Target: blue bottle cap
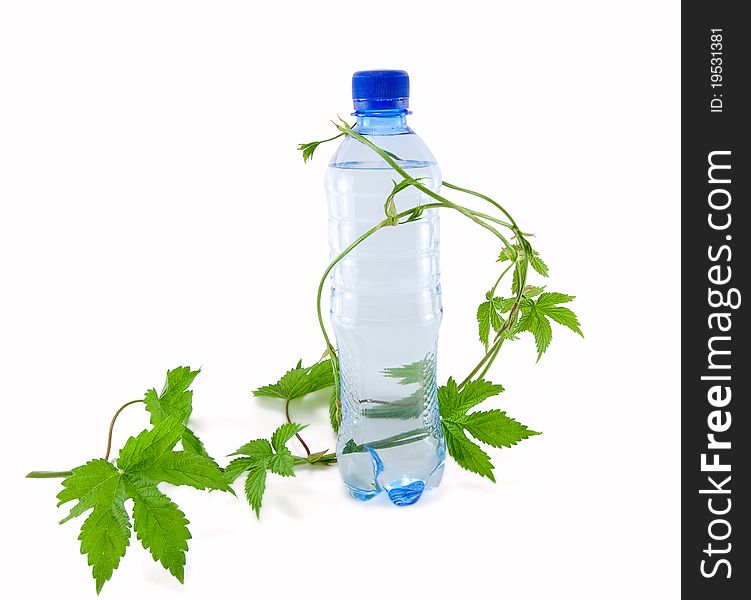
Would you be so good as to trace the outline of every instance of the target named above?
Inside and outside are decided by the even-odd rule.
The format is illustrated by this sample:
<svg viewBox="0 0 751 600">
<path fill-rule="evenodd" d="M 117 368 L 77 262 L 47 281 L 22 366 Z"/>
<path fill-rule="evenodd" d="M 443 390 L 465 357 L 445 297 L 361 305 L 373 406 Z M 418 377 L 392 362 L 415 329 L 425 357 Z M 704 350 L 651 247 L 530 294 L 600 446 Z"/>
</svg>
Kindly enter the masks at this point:
<svg viewBox="0 0 751 600">
<path fill-rule="evenodd" d="M 406 71 L 400 70 L 373 70 L 355 72 L 352 78 L 352 95 L 355 114 L 361 111 L 369 111 L 402 110 L 406 112 L 409 105 L 409 77 Z"/>
</svg>

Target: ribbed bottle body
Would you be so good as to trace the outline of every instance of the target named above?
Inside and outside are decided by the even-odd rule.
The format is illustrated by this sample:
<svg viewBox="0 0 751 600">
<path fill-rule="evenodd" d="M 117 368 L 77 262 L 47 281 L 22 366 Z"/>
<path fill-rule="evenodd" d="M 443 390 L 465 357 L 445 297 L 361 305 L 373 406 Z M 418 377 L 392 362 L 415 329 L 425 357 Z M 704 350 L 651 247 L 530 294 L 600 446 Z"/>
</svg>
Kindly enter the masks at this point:
<svg viewBox="0 0 751 600">
<path fill-rule="evenodd" d="M 438 209 L 426 209 L 417 221 L 381 229 L 357 246 L 334 269 L 331 276 L 331 317 L 337 343 L 341 377 L 342 419 L 337 445 L 339 469 L 351 495 L 365 501 L 385 491 L 396 504 L 409 504 L 417 500 L 424 489 L 437 485 L 442 474 L 445 450 L 438 412 L 436 390 L 436 349 L 442 312 L 440 288 L 439 222 Z M 347 139 L 333 158 L 326 175 L 331 255 L 332 259 L 385 217 L 384 203 L 399 175 L 372 151 L 355 140 Z M 399 158 L 398 165 L 435 192 L 441 185 L 440 171 L 429 151 L 416 135 L 405 127 L 402 132 L 367 136 Z M 412 186 L 396 195 L 398 211 L 430 203 L 430 198 Z"/>
</svg>

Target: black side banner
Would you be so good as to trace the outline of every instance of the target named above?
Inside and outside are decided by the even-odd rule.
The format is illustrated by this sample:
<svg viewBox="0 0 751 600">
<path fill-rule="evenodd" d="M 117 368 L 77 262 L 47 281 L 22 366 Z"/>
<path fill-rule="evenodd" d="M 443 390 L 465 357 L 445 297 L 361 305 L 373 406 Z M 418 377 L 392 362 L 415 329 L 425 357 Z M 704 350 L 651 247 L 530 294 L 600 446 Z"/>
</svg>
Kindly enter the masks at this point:
<svg viewBox="0 0 751 600">
<path fill-rule="evenodd" d="M 745 2 L 713 1 L 682 3 L 682 215 L 681 385 L 682 403 L 682 596 L 718 600 L 751 599 L 751 537 L 748 526 L 751 509 L 751 419 L 750 415 L 751 339 L 747 306 L 751 304 L 751 290 L 747 285 L 751 259 L 751 220 L 748 209 L 751 174 L 749 155 L 751 130 L 749 126 L 751 61 L 748 56 L 751 37 Z"/>
</svg>

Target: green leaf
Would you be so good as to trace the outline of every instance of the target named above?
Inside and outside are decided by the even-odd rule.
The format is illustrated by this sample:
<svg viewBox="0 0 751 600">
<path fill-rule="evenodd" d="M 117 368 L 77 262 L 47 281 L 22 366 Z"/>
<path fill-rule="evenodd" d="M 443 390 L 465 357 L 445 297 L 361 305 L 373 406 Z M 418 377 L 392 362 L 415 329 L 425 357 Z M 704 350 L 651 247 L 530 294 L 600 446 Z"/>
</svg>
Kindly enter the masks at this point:
<svg viewBox="0 0 751 600">
<path fill-rule="evenodd" d="M 180 415 L 172 415 L 157 424 L 150 430 L 145 430 L 135 437 L 130 437 L 120 451 L 117 463 L 120 469 L 133 472 L 149 468 L 159 462 L 164 456 L 168 454 L 181 438 L 185 428 Z"/>
<path fill-rule="evenodd" d="M 313 453 L 309 456 L 307 460 L 311 464 L 319 463 L 324 456 L 328 453 L 328 449 Z M 323 463 L 328 464 L 329 463 Z"/>
<path fill-rule="evenodd" d="M 537 251 L 533 250 L 531 255 L 529 257 L 529 263 L 535 271 L 539 274 L 544 277 L 548 277 L 549 270 L 546 264 L 540 257 Z"/>
<path fill-rule="evenodd" d="M 265 489 L 266 471 L 270 470 L 275 474 L 286 477 L 294 476 L 294 457 L 285 444 L 296 434 L 306 427 L 295 423 L 285 423 L 276 429 L 272 435 L 271 442 L 265 439 L 258 439 L 247 443 L 240 447 L 234 454 L 245 455 L 240 458 L 235 459 L 225 468 L 224 475 L 226 481 L 232 482 L 244 472 L 248 472 L 245 488 L 248 501 L 258 517 L 260 514 L 261 500 Z"/>
<path fill-rule="evenodd" d="M 503 392 L 503 387 L 481 379 L 470 381 L 460 391 L 454 379 L 450 377 L 446 385 L 438 388 L 438 398 L 442 427 L 449 454 L 464 468 L 495 481 L 493 474 L 493 466 L 488 456 L 481 447 L 466 436 L 465 431 L 478 440 L 495 447 L 509 447 L 528 437 L 538 434 L 499 410 L 481 411 L 468 414 L 468 411 L 487 399 Z"/>
<path fill-rule="evenodd" d="M 539 432 L 533 431 L 514 419 L 507 416 L 505 412 L 495 409 L 488 411 L 479 411 L 466 415 L 460 422 L 466 431 L 476 439 L 496 448 L 510 447 L 527 438 L 539 434 Z"/>
<path fill-rule="evenodd" d="M 519 332 L 528 331 L 532 333 L 535 339 L 538 355 L 537 359 L 538 361 L 549 346 L 552 340 L 552 330 L 549 320 L 545 318 L 541 313 L 533 308 L 529 308 L 522 315 L 519 321 L 517 331 Z"/>
<path fill-rule="evenodd" d="M 157 560 L 182 582 L 184 577 L 185 553 L 190 536 L 185 516 L 174 503 L 156 487 L 160 482 L 233 492 L 217 464 L 208 455 L 199 439 L 185 424 L 191 412 L 192 394 L 188 389 L 198 372 L 185 367 L 168 371 L 167 380 L 161 395 L 150 389 L 145 398 L 154 426 L 128 439 L 119 453 L 116 466 L 105 460 L 94 460 L 72 470 L 62 484 L 63 488 L 58 495 L 59 505 L 74 501 L 78 501 L 61 523 L 91 510 L 80 529 L 81 550 L 92 567 L 98 593 L 117 567 L 128 546 L 131 524 L 123 502 L 130 497 L 134 502 L 134 528 L 138 538 Z M 174 451 L 175 446 L 182 440 L 184 450 Z"/>
<path fill-rule="evenodd" d="M 270 459 L 268 463 L 269 469 L 274 473 L 284 477 L 294 476 L 294 462 L 292 454 L 286 447 L 282 446 Z"/>
<path fill-rule="evenodd" d="M 317 148 L 324 141 L 314 141 L 316 142 L 304 143 L 298 144 L 298 150 L 302 151 L 303 159 L 305 164 L 306 163 L 313 158 L 314 153 Z"/>
<path fill-rule="evenodd" d="M 154 484 L 135 475 L 127 475 L 126 480 L 126 490 L 134 502 L 133 514 L 135 531 L 144 548 L 149 550 L 154 560 L 159 562 L 182 583 L 184 582 L 184 567 L 186 563 L 185 555 L 191 535 L 187 527 L 189 523 L 184 514 L 168 497 L 160 492 Z"/>
<path fill-rule="evenodd" d="M 73 500 L 79 500 L 62 523 L 87 511 L 93 509 L 82 525 L 79 537 L 81 544 L 81 553 L 86 555 L 96 582 L 97 593 L 100 592 L 105 582 L 110 579 L 120 560 L 124 556 L 130 537 L 130 521 L 124 507 L 125 496 L 122 475 L 111 463 L 100 459 L 91 461 L 75 469 L 62 483 L 63 489 L 58 495 L 59 502 L 58 506 Z"/>
<path fill-rule="evenodd" d="M 438 401 L 440 414 L 443 419 L 452 420 L 464 415 L 472 408 L 487 399 L 505 391 L 502 385 L 493 383 L 480 379 L 468 382 L 460 392 L 454 378 L 449 378 L 446 385 L 438 388 Z"/>
<path fill-rule="evenodd" d="M 504 320 L 501 315 L 506 312 L 510 311 L 515 301 L 515 298 L 506 299 L 499 297 L 493 297 L 492 297 L 489 291 L 486 295 L 486 301 L 479 305 L 477 312 L 477 316 L 479 337 L 487 352 L 489 344 L 490 330 L 494 331 L 498 333 L 504 324 Z"/>
<path fill-rule="evenodd" d="M 151 415 L 151 423 L 155 425 L 164 419 L 176 414 L 181 416 L 186 423 L 192 411 L 192 392 L 188 388 L 201 370 L 191 371 L 190 367 L 178 367 L 167 372 L 167 378 L 161 393 L 157 394 L 155 389 L 148 390 L 145 399 L 146 407 Z"/>
<path fill-rule="evenodd" d="M 514 268 L 512 282 L 512 293 L 516 295 L 521 284 L 522 275 L 521 271 L 524 267 L 524 259 L 526 255 L 529 264 L 533 269 L 543 277 L 547 277 L 549 272 L 548 266 L 542 259 L 537 251 L 533 249 L 527 240 L 523 239 L 521 244 L 514 245 L 511 249 L 505 248 L 502 250 L 497 260 L 500 261 L 511 261 L 516 263 Z"/>
<path fill-rule="evenodd" d="M 497 261 L 501 262 L 506 261 L 516 262 L 518 255 L 518 246 L 514 245 L 515 246 L 507 246 L 503 248 L 497 260 Z"/>
<path fill-rule="evenodd" d="M 109 499 L 108 506 L 103 503 L 95 508 L 83 523 L 79 537 L 81 554 L 87 555 L 88 564 L 92 567 L 92 573 L 96 583 L 96 593 L 100 593 L 103 586 L 111 577 L 114 571 L 118 567 L 120 560 L 125 554 L 130 539 L 130 521 L 124 506 L 124 495 L 120 484 L 116 493 Z"/>
<path fill-rule="evenodd" d="M 84 513 L 95 506 L 104 499 L 105 503 L 112 497 L 120 482 L 121 474 L 112 464 L 102 459 L 96 459 L 89 462 L 72 470 L 71 475 L 64 479 L 62 483 L 63 488 L 58 494 L 58 506 L 74 500 L 78 500 L 77 504 L 72 508 L 67 516 L 60 521 L 61 524 Z"/>
<path fill-rule="evenodd" d="M 248 476 L 245 483 L 245 490 L 247 501 L 256 513 L 257 518 L 260 518 L 260 510 L 265 489 L 266 473 L 266 467 L 258 465 L 252 467 L 248 472 Z"/>
<path fill-rule="evenodd" d="M 262 462 L 271 457 L 272 453 L 273 453 L 271 445 L 267 439 L 257 439 L 249 442 L 240 447 L 233 455 L 244 455 L 250 458 L 254 462 Z"/>
<path fill-rule="evenodd" d="M 329 402 L 329 417 L 331 426 L 335 433 L 338 433 L 340 423 L 342 418 L 341 411 L 341 405 L 338 391 L 335 386 L 332 390 Z"/>
<path fill-rule="evenodd" d="M 500 327 L 500 317 L 490 301 L 487 301 L 480 304 L 477 310 L 477 317 L 479 333 L 479 338 L 487 352 L 489 341 L 489 336 L 491 329 L 497 331 Z"/>
<path fill-rule="evenodd" d="M 144 431 L 136 437 L 131 437 L 120 452 L 117 464 L 128 475 L 135 475 L 154 484 L 164 482 L 176 485 L 187 485 L 200 489 L 219 490 L 234 493 L 225 480 L 223 472 L 211 458 L 184 451 L 173 451 L 172 448 L 181 437 L 184 429 L 179 416 L 175 415 L 167 418 L 152 429 Z"/>
<path fill-rule="evenodd" d="M 525 298 L 521 304 L 521 317 L 516 329 L 518 332 L 529 331 L 534 336 L 538 353 L 538 361 L 549 346 L 552 340 L 552 331 L 550 319 L 570 329 L 583 337 L 579 322 L 575 314 L 566 307 L 558 305 L 572 301 L 575 297 L 556 292 L 544 292 L 537 299 Z"/>
<path fill-rule="evenodd" d="M 184 451 L 208 458 L 211 458 L 202 442 L 193 431 L 186 427 L 182 435 L 181 440 Z"/>
<path fill-rule="evenodd" d="M 153 464 L 145 466 L 136 465 L 129 472 L 151 481 L 169 483 L 175 485 L 186 485 L 199 489 L 218 490 L 232 492 L 221 469 L 212 459 L 183 451 L 169 453 Z"/>
<path fill-rule="evenodd" d="M 333 386 L 334 382 L 334 375 L 331 360 L 327 359 L 309 367 L 303 367 L 299 364 L 283 375 L 277 383 L 258 388 L 252 393 L 256 396 L 273 397 L 291 401 L 302 397 L 313 392 Z"/>
<path fill-rule="evenodd" d="M 192 371 L 189 367 L 178 367 L 167 372 L 166 380 L 161 393 L 157 394 L 155 389 L 147 390 L 145 398 L 146 409 L 150 414 L 150 421 L 152 425 L 156 425 L 168 417 L 178 415 L 182 417 L 182 422 L 186 424 L 192 412 L 192 402 L 193 392 L 188 389 L 201 370 Z M 182 436 L 183 450 L 210 458 L 203 444 L 193 431 L 186 427 Z"/>
<path fill-rule="evenodd" d="M 304 429 L 306 425 L 302 425 L 294 423 L 285 423 L 276 429 L 272 435 L 271 442 L 273 449 L 278 453 L 292 437 Z"/>
<path fill-rule="evenodd" d="M 527 285 L 522 295 L 526 298 L 532 298 L 537 296 L 541 294 L 545 290 L 545 286 L 539 286 Z M 514 298 L 510 300 L 515 300 Z"/>
<path fill-rule="evenodd" d="M 129 474 L 134 474 L 148 481 L 170 483 L 174 485 L 187 485 L 200 489 L 219 490 L 234 493 L 225 480 L 223 472 L 213 459 L 207 456 L 187 451 L 173 451 L 172 449 L 183 436 L 185 428 L 180 415 L 175 414 L 164 419 L 150 430 L 146 430 L 137 436 L 129 438 L 120 453 L 117 463 L 121 470 Z"/>
<path fill-rule="evenodd" d="M 488 455 L 476 444 L 468 439 L 464 433 L 461 427 L 449 422 L 443 422 L 443 431 L 449 453 L 461 467 L 485 477 L 495 482 L 493 471 L 493 466 Z"/>
<path fill-rule="evenodd" d="M 241 457 L 232 460 L 224 470 L 225 480 L 231 484 L 244 472 L 250 468 L 256 462 L 249 458 L 245 457 Z"/>
</svg>

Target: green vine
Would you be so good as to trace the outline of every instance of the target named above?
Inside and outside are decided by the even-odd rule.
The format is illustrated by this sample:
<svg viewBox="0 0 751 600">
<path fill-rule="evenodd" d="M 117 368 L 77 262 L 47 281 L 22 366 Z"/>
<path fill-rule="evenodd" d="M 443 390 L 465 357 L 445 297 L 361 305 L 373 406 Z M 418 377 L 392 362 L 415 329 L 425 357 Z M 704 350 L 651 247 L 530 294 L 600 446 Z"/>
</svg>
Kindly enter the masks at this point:
<svg viewBox="0 0 751 600">
<path fill-rule="evenodd" d="M 565 305 L 575 297 L 528 284 L 530 269 L 547 278 L 549 269 L 507 209 L 487 195 L 444 181 L 442 188 L 486 202 L 489 213 L 466 207 L 429 188 L 403 168 L 400 158 L 381 148 L 341 119 L 335 125 L 339 133 L 327 139 L 298 145 L 307 163 L 320 145 L 346 136 L 368 147 L 400 177 L 384 201 L 384 218 L 350 244 L 326 266 L 318 284 L 315 308 L 326 351 L 314 365 L 304 367 L 301 360 L 275 383 L 254 390 L 254 396 L 279 398 L 286 420 L 267 439 L 254 439 L 237 448 L 228 464 L 221 469 L 189 426 L 193 395 L 189 388 L 199 372 L 183 366 L 170 370 L 160 393 L 150 388 L 143 398 L 124 403 L 114 414 L 109 426 L 105 456 L 67 471 L 33 471 L 26 476 L 34 479 L 63 478 L 58 505 L 77 502 L 61 523 L 87 513 L 79 535 L 81 553 L 86 555 L 99 593 L 124 556 L 133 529 L 144 548 L 182 583 L 190 534 L 184 513 L 158 487 L 162 482 L 205 490 L 220 490 L 235 494 L 231 486 L 242 474 L 246 499 L 258 517 L 260 513 L 268 474 L 284 477 L 294 476 L 298 467 L 326 467 L 337 463 L 337 456 L 327 449 L 314 452 L 300 434 L 306 427 L 293 421 L 290 413 L 293 403 L 313 394 L 330 394 L 329 410 L 332 427 L 337 431 L 341 418 L 340 378 L 338 353 L 329 335 L 322 311 L 322 295 L 331 272 L 348 254 L 384 227 L 398 227 L 421 219 L 427 209 L 450 209 L 477 224 L 499 241 L 501 267 L 477 312 L 478 336 L 485 350 L 476 364 L 458 383 L 452 376 L 437 392 L 442 429 L 448 451 L 461 467 L 495 481 L 491 459 L 476 441 L 497 448 L 508 447 L 537 434 L 498 409 L 468 411 L 504 391 L 502 386 L 484 380 L 504 344 L 528 332 L 535 340 L 538 361 L 552 341 L 551 321 L 582 335 L 577 316 Z M 110 460 L 114 426 L 121 411 L 133 404 L 143 404 L 151 425 L 126 441 L 115 460 Z M 394 403 L 373 402 L 369 414 L 392 418 L 413 417 L 421 406 L 410 396 Z M 367 443 L 369 449 L 389 448 L 418 441 L 427 435 L 422 429 L 416 429 Z M 404 384 L 419 382 L 425 367 L 421 362 L 384 371 Z M 398 194 L 413 187 L 425 197 L 426 202 L 401 212 L 397 208 Z M 350 440 L 342 445 L 342 454 L 367 451 L 363 445 Z M 294 455 L 287 445 L 295 437 L 302 446 L 306 456 Z M 497 293 L 508 274 L 512 274 L 509 297 Z M 125 506 L 126 499 L 133 502 L 130 513 Z"/>
</svg>

